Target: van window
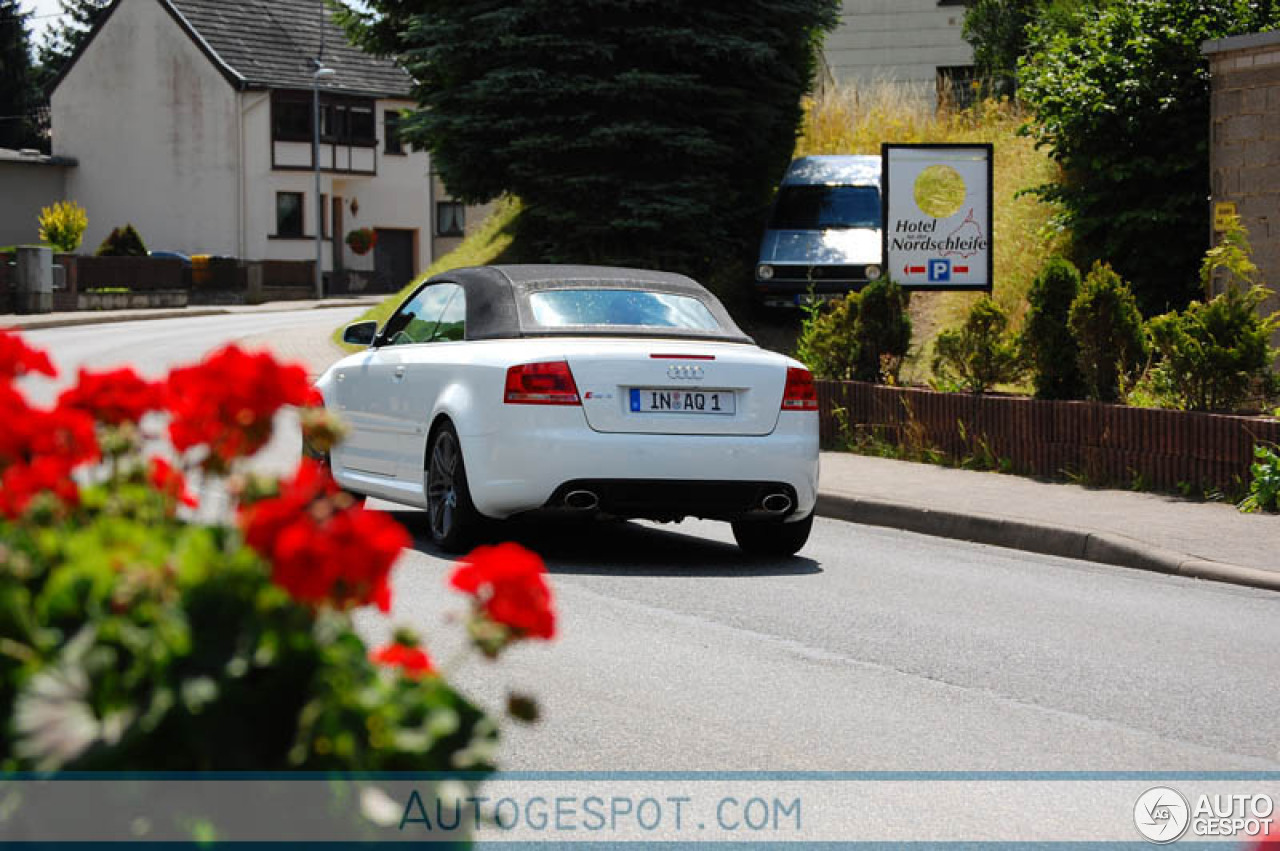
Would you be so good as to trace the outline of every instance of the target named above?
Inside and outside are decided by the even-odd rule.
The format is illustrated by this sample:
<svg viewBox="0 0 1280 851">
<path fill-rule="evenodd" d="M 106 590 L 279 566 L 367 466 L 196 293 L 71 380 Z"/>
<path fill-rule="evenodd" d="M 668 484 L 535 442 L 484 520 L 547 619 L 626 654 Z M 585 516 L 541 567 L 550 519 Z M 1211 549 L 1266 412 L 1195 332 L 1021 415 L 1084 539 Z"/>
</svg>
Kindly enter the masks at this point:
<svg viewBox="0 0 1280 851">
<path fill-rule="evenodd" d="M 810 230 L 881 227 L 881 202 L 879 188 L 872 186 L 794 186 L 785 186 L 780 189 L 770 226 L 773 230 Z"/>
</svg>

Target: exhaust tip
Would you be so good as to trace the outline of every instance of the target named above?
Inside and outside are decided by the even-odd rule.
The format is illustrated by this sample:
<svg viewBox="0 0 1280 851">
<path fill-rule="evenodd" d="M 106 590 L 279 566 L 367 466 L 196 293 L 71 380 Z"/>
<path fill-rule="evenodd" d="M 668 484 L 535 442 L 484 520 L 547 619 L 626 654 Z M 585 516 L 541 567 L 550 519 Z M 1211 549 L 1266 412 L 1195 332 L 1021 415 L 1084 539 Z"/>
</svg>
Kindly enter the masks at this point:
<svg viewBox="0 0 1280 851">
<path fill-rule="evenodd" d="M 787 495 L 783 493 L 774 493 L 766 496 L 762 501 L 761 506 L 763 510 L 772 514 L 781 514 L 790 511 L 793 505 L 791 498 Z"/>
<path fill-rule="evenodd" d="M 586 490 L 574 490 L 565 495 L 564 502 L 565 506 L 571 509 L 583 511 L 588 511 L 593 510 L 599 506 L 599 498 L 597 494 L 592 491 Z"/>
</svg>

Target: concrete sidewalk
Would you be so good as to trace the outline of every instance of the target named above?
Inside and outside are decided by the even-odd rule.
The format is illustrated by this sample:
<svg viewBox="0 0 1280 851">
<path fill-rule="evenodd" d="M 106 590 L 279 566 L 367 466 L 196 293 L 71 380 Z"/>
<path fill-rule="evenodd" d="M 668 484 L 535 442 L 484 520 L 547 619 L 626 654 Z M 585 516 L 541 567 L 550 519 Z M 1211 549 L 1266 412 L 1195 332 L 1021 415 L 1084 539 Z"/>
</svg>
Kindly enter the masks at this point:
<svg viewBox="0 0 1280 851">
<path fill-rule="evenodd" d="M 1089 488 L 995 473 L 977 472 L 842 453 L 822 453 L 819 514 L 846 520 L 1109 564 L 1280 590 L 1280 516 L 1242 513 L 1231 504 L 1199 502 L 1161 494 Z"/>
<path fill-rule="evenodd" d="M 1230 504 L 1198 502 L 1167 495 L 1100 489 L 842 453 L 822 453 L 818 512 L 821 516 L 1052 555 L 1271 589 L 1280 591 L 1280 516 L 1241 514 Z M 316 375 L 344 354 L 327 338 L 310 332 L 275 332 L 245 341 L 252 346 L 274 349 L 282 358 L 303 362 Z M 268 309 L 281 310 L 348 305 L 337 301 L 322 303 L 297 302 L 251 308 L 228 308 L 225 312 Z"/>
<path fill-rule="evenodd" d="M 240 313 L 267 313 L 299 310 L 356 307 L 372 307 L 385 299 L 387 295 L 364 295 L 320 300 L 276 301 L 253 305 L 199 305 L 182 308 L 160 309 L 138 309 L 64 312 L 40 314 L 0 314 L 0 327 L 33 330 L 138 321 L 225 315 Z"/>
</svg>

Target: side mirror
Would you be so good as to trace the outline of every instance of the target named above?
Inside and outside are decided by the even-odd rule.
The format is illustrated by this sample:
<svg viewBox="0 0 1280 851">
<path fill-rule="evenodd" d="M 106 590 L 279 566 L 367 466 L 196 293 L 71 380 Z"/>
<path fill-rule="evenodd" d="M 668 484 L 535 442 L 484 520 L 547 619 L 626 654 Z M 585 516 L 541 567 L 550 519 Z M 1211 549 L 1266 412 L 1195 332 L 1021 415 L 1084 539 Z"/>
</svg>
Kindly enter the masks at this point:
<svg viewBox="0 0 1280 851">
<path fill-rule="evenodd" d="M 369 320 L 355 323 L 346 327 L 343 332 L 342 342 L 353 345 L 368 346 L 372 344 L 376 336 L 378 326 L 376 321 Z"/>
</svg>

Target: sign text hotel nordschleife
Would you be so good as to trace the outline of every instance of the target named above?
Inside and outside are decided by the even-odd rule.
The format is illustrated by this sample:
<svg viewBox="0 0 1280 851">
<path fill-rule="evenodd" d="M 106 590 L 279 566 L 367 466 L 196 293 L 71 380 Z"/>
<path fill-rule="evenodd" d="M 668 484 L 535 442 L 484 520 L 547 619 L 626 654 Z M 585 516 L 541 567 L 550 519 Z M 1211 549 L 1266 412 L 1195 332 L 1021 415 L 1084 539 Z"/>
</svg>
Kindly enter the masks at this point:
<svg viewBox="0 0 1280 851">
<path fill-rule="evenodd" d="M 882 149 L 884 222 L 883 253 L 886 274 L 905 288 L 944 290 L 991 290 L 993 282 L 992 224 L 992 145 L 883 144 Z"/>
</svg>

